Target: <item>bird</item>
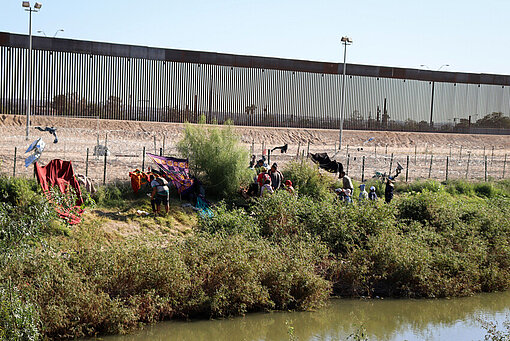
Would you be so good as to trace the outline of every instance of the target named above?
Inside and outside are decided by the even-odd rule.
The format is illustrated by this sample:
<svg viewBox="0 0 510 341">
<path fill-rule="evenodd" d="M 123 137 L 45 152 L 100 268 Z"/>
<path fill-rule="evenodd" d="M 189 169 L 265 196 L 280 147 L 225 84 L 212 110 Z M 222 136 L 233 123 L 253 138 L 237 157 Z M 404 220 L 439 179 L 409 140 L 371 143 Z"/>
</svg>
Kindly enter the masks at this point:
<svg viewBox="0 0 510 341">
<path fill-rule="evenodd" d="M 56 129 L 58 128 L 52 127 L 47 127 L 43 128 L 38 126 L 34 127 L 40 131 L 46 131 L 53 135 L 55 137 L 53 143 L 57 143 L 58 141 L 58 139 L 56 135 Z"/>
<path fill-rule="evenodd" d="M 277 149 L 280 149 L 281 153 L 286 153 L 288 148 L 288 144 L 283 145 L 285 146 L 274 147 L 271 151 L 272 152 Z"/>
</svg>

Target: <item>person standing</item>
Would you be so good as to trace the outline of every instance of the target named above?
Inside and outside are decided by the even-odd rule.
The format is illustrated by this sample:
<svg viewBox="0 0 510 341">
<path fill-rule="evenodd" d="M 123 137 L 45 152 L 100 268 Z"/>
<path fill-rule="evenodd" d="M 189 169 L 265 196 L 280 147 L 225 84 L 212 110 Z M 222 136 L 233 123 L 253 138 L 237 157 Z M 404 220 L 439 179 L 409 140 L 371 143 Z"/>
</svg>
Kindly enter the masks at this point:
<svg viewBox="0 0 510 341">
<path fill-rule="evenodd" d="M 385 201 L 386 203 L 390 203 L 393 198 L 394 192 L 394 186 L 393 182 L 394 182 L 391 177 L 388 177 L 387 182 L 386 180 L 385 195 Z"/>
<path fill-rule="evenodd" d="M 366 185 L 364 184 L 360 184 L 359 186 L 360 190 L 359 199 L 360 203 L 368 199 L 368 193 L 365 189 Z"/>
<path fill-rule="evenodd" d="M 352 181 L 350 177 L 346 175 L 344 171 L 341 171 L 340 173 L 340 177 L 342 180 L 342 185 L 344 190 L 349 189 L 351 194 L 352 193 L 353 193 L 354 188 L 353 187 Z"/>
<path fill-rule="evenodd" d="M 156 174 L 154 179 L 151 182 L 152 191 L 151 198 L 151 203 L 154 202 L 156 207 L 155 206 L 154 214 L 156 215 L 159 213 L 161 204 L 165 206 L 166 215 L 169 213 L 169 192 L 168 181 L 164 178 Z"/>
<path fill-rule="evenodd" d="M 268 173 L 270 175 L 271 179 L 271 185 L 274 191 L 278 190 L 280 187 L 283 181 L 283 177 L 282 173 L 278 170 L 278 166 L 277 163 L 273 163 Z"/>
</svg>

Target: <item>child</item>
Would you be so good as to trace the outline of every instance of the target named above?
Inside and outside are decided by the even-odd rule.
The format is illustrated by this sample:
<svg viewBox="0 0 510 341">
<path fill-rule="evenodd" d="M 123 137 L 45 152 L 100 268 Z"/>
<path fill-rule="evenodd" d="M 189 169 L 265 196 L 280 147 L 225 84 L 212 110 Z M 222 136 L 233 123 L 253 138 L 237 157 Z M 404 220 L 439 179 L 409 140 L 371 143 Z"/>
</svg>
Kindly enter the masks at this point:
<svg viewBox="0 0 510 341">
<path fill-rule="evenodd" d="M 377 201 L 378 199 L 376 192 L 376 188 L 373 186 L 371 186 L 370 189 L 370 193 L 368 193 L 368 199 L 373 201 Z"/>
<path fill-rule="evenodd" d="M 359 198 L 360 203 L 368 199 L 368 194 L 366 190 L 365 189 L 366 184 L 360 184 L 359 189 L 360 187 L 360 191 Z"/>
</svg>

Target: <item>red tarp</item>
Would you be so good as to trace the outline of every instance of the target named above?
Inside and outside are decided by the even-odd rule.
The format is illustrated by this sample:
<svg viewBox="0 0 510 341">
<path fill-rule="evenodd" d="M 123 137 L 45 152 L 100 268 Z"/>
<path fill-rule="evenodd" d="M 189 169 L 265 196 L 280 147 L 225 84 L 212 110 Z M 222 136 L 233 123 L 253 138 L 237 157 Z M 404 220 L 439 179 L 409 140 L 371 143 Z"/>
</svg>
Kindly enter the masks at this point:
<svg viewBox="0 0 510 341">
<path fill-rule="evenodd" d="M 77 224 L 82 220 L 78 217 L 84 212 L 79 207 L 83 202 L 81 191 L 77 180 L 75 179 L 71 161 L 65 161 L 58 159 L 50 161 L 46 166 L 40 166 L 37 162 L 34 164 L 38 181 L 47 197 L 49 201 L 54 204 L 57 212 L 61 217 L 65 219 L 71 224 Z M 68 193 L 69 187 L 74 188 L 77 197 L 76 206 L 67 208 L 55 202 L 51 197 L 50 186 L 53 187 L 57 185 L 62 194 Z"/>
</svg>

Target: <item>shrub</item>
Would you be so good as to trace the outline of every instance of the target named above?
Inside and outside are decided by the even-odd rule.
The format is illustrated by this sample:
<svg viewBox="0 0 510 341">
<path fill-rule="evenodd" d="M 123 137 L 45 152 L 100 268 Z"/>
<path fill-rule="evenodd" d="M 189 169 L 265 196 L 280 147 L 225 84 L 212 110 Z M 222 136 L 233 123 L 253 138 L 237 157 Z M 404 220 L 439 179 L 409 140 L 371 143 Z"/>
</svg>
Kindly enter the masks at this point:
<svg viewBox="0 0 510 341">
<path fill-rule="evenodd" d="M 0 339 L 5 340 L 19 340 L 34 341 L 39 340 L 40 334 L 38 329 L 39 325 L 39 321 L 37 311 L 33 305 L 23 301 L 18 288 L 6 285 L 4 286 L 0 286 Z M 10 285 L 10 280 L 8 282 Z"/>
<path fill-rule="evenodd" d="M 118 181 L 114 183 L 110 183 L 105 186 L 100 186 L 97 190 L 92 197 L 93 201 L 92 200 L 91 204 L 96 204 L 103 207 L 113 207 L 121 209 L 125 209 L 130 203 L 127 199 L 133 199 L 140 196 L 144 195 L 144 191 L 141 190 L 135 195 L 132 189 L 130 182 L 126 181 Z"/>
<path fill-rule="evenodd" d="M 327 263 L 328 252 L 326 247 L 318 241 L 301 239 L 282 239 L 280 243 L 273 243 L 263 239 L 249 239 L 240 233 L 230 236 L 222 234 L 200 234 L 180 241 L 156 240 L 134 240 L 106 245 L 88 245 L 68 254 L 51 248 L 39 251 L 33 250 L 0 268 L 0 281 L 11 275 L 16 285 L 27 285 L 26 297 L 36 303 L 40 311 L 42 330 L 45 336 L 59 338 L 79 337 L 101 333 L 120 333 L 136 327 L 139 322 L 152 322 L 168 318 L 221 317 L 274 309 L 311 309 L 321 306 L 330 295 L 330 283 L 324 279 L 320 269 Z"/>
<path fill-rule="evenodd" d="M 240 233 L 252 237 L 258 236 L 260 232 L 260 228 L 257 221 L 243 209 L 235 208 L 229 209 L 224 202 L 222 202 L 213 208 L 214 215 L 211 217 L 203 216 L 199 215 L 199 220 L 197 226 L 197 231 L 206 232 L 212 234 L 219 233 L 223 233 L 228 235 L 232 235 Z"/>
<path fill-rule="evenodd" d="M 181 154 L 189 159 L 190 165 L 190 171 L 203 181 L 210 194 L 229 198 L 238 192 L 241 185 L 248 183 L 251 179 L 252 174 L 248 167 L 249 163 L 249 151 L 241 146 L 239 138 L 233 130 L 232 126 L 228 125 L 224 127 L 212 127 L 206 128 L 203 124 L 196 125 L 186 124 L 183 138 L 178 144 L 178 149 Z"/>
<path fill-rule="evenodd" d="M 285 179 L 290 179 L 300 195 L 306 195 L 315 198 L 322 198 L 326 196 L 331 192 L 330 189 L 333 185 L 334 182 L 332 178 L 327 175 L 322 175 L 319 171 L 317 167 L 308 162 L 301 162 L 293 161 L 285 166 L 283 173 Z"/>
</svg>

